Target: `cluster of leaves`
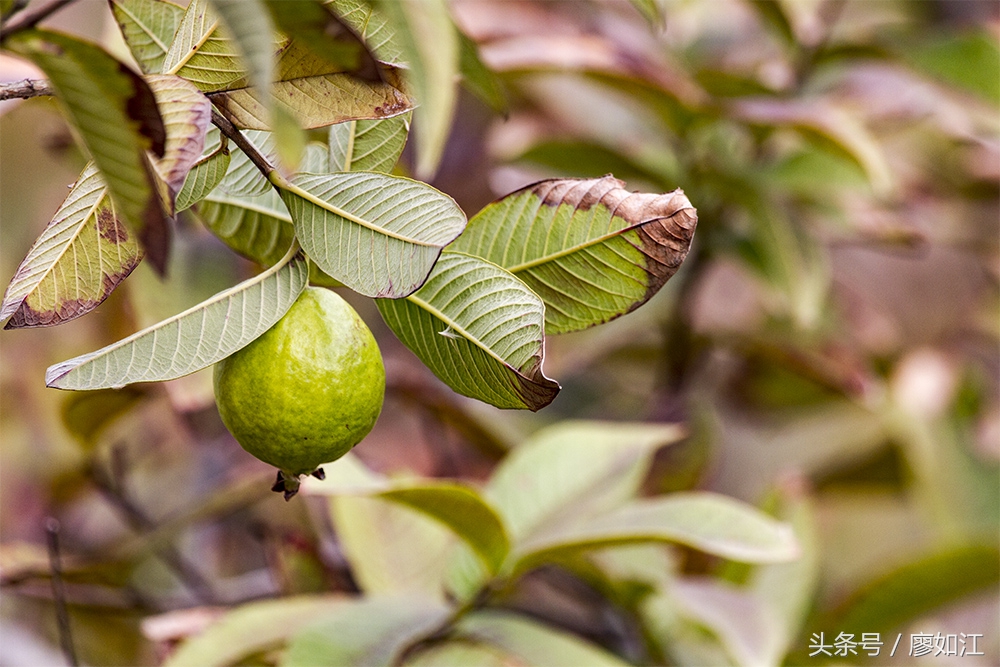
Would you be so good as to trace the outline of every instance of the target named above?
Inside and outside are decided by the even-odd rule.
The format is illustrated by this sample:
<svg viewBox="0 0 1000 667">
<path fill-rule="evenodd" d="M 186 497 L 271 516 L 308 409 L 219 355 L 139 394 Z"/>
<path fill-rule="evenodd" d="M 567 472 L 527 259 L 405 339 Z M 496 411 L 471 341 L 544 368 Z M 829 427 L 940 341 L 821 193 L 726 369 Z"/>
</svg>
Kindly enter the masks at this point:
<svg viewBox="0 0 1000 667">
<path fill-rule="evenodd" d="M 572 571 L 636 614 L 648 645 L 643 648 L 643 660 L 662 659 L 665 644 L 686 626 L 677 616 L 706 624 L 738 646 L 743 639 L 732 632 L 732 614 L 763 614 L 778 621 L 752 645 L 736 649 L 756 664 L 772 664 L 793 635 L 785 632 L 781 607 L 803 605 L 795 559 L 800 555 L 792 527 L 732 499 L 702 491 L 641 499 L 636 496 L 657 450 L 683 437 L 677 426 L 568 421 L 538 432 L 501 462 L 481 491 L 460 482 L 422 478 L 387 478 L 373 472 L 351 454 L 331 468 L 326 481 L 307 480 L 303 492 L 327 497 L 330 517 L 363 597 L 301 597 L 246 605 L 224 617 L 172 654 L 166 665 L 226 665 L 281 648 L 280 665 L 439 665 L 571 664 L 612 666 L 629 664 L 600 647 L 539 623 L 504 606 L 525 575 L 553 563 Z M 663 542 L 680 544 L 736 562 L 755 564 L 751 583 L 739 588 L 681 575 L 663 550 L 653 546 Z M 781 511 L 795 513 L 796 500 L 786 497 Z M 705 607 L 719 601 L 734 606 L 711 611 Z"/>
<path fill-rule="evenodd" d="M 418 172 L 435 169 L 452 113 L 459 36 L 443 3 L 325 4 L 312 0 L 277 5 L 194 1 L 186 9 L 162 0 L 114 0 L 111 4 L 126 41 L 147 76 L 140 77 L 93 44 L 37 28 L 9 30 L 4 47 L 32 59 L 48 76 L 93 159 L 15 274 L 0 309 L 9 326 L 51 326 L 80 316 L 100 304 L 144 257 L 164 272 L 170 244 L 170 217 L 192 206 L 208 228 L 235 250 L 271 268 L 260 275 L 113 345 L 50 367 L 45 381 L 52 388 L 89 390 L 174 379 L 208 367 L 247 345 L 281 318 L 308 282 L 312 262 L 324 280 L 379 299 L 382 316 L 399 338 L 454 390 L 499 407 L 537 410 L 551 402 L 560 388 L 542 372 L 544 334 L 584 329 L 625 314 L 650 299 L 686 257 L 696 222 L 694 210 L 680 191 L 664 195 L 631 194 L 614 178 L 547 181 L 511 194 L 468 220 L 452 199 L 424 183 L 390 174 L 406 142 L 413 94 L 418 100 Z M 301 128 L 328 127 L 327 142 L 307 142 Z M 221 132 L 209 132 L 213 112 Z M 282 32 L 276 33 L 267 17 L 272 14 Z"/>
</svg>

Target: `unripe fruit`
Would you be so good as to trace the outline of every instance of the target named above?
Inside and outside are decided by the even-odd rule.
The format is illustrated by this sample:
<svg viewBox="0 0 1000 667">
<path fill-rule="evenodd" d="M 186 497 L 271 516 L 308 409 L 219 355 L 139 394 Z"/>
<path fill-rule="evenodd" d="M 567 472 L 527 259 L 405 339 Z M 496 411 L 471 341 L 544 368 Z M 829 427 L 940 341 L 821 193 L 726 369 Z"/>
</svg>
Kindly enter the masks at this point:
<svg viewBox="0 0 1000 667">
<path fill-rule="evenodd" d="M 215 396 L 223 422 L 246 452 L 280 469 L 274 491 L 284 491 L 287 500 L 297 491 L 301 474 L 323 475 L 317 467 L 342 457 L 368 434 L 378 418 L 384 398 L 385 370 L 374 336 L 359 316 L 341 297 L 328 289 L 309 287 L 301 294 L 283 318 L 256 340 L 216 365 L 214 376 Z"/>
</svg>

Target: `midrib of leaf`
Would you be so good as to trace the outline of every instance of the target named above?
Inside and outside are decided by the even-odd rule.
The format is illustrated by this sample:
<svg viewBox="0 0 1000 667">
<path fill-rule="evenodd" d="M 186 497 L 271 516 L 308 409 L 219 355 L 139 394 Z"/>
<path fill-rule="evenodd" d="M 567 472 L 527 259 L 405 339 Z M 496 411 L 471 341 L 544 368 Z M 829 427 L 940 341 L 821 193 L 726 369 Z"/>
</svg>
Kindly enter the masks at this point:
<svg viewBox="0 0 1000 667">
<path fill-rule="evenodd" d="M 169 46 L 164 44 L 146 25 L 123 5 L 117 5 L 120 10 L 131 18 L 137 26 L 141 28 L 162 51 L 166 54 L 169 49 Z"/>
<path fill-rule="evenodd" d="M 291 261 L 299 250 L 298 244 L 294 242 L 287 253 L 278 263 L 254 277 L 216 295 L 178 314 L 161 321 L 155 325 L 155 330 L 145 329 L 100 350 L 101 356 L 105 356 L 130 344 L 136 340 L 151 333 L 155 336 L 158 331 L 198 311 L 204 311 L 210 306 L 225 300 L 234 295 L 244 291 L 264 281 L 280 271 Z M 52 379 L 58 380 L 82 365 L 81 364 Z M 57 368 L 63 365 L 58 364 L 49 369 Z M 46 383 L 49 384 L 50 380 L 46 376 Z"/>
<path fill-rule="evenodd" d="M 441 245 L 410 238 L 374 225 L 343 210 L 336 206 L 317 197 L 293 184 L 282 177 L 274 170 L 269 176 L 269 180 L 280 188 L 285 190 L 317 206 L 377 233 L 410 244 L 437 248 Z"/>
<path fill-rule="evenodd" d="M 508 367 L 512 367 L 511 363 L 503 359 L 481 341 L 439 310 L 420 298 L 411 295 L 406 299 L 417 305 L 444 322 L 456 332 L 460 334 L 485 352 L 491 357 L 503 365 Z"/>
<path fill-rule="evenodd" d="M 214 20 L 210 27 L 200 38 L 198 42 L 194 43 L 185 56 L 179 61 L 177 65 L 169 70 L 166 74 L 176 75 L 178 71 L 184 67 L 190 60 L 209 39 L 218 27 L 218 20 Z M 208 68 L 195 68 L 198 69 L 204 69 L 211 72 Z"/>
<path fill-rule="evenodd" d="M 509 267 L 504 267 L 512 273 L 515 273 L 533 268 L 546 263 L 557 260 L 563 257 L 570 255 L 583 249 L 597 245 L 620 236 L 632 230 L 654 221 L 656 219 L 651 219 L 642 223 L 611 232 L 583 243 L 568 247 L 560 251 L 547 255 L 539 257 L 533 260 Z"/>
</svg>

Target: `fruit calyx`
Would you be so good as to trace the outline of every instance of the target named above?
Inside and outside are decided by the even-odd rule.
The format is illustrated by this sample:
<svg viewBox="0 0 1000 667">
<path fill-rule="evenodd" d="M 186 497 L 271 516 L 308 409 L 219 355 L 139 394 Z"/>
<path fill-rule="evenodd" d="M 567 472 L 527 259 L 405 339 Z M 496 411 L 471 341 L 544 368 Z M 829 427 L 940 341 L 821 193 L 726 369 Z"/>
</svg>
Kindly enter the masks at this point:
<svg viewBox="0 0 1000 667">
<path fill-rule="evenodd" d="M 270 489 L 274 492 L 282 493 L 286 502 L 296 495 L 300 487 L 300 475 L 288 472 L 278 469 L 276 481 Z M 320 467 L 308 474 L 317 479 L 324 480 L 326 476 L 324 469 Z"/>
</svg>

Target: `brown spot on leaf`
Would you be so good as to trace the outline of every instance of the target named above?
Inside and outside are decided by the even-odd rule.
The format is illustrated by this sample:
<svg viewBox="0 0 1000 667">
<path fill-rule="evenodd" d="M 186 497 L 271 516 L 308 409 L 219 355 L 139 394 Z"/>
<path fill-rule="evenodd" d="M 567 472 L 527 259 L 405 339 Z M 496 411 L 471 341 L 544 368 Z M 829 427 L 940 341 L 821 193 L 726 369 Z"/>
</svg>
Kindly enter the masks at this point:
<svg viewBox="0 0 1000 667">
<path fill-rule="evenodd" d="M 25 299 L 3 329 L 48 327 L 64 323 L 90 312 L 103 302 L 112 292 L 134 269 L 141 259 L 141 254 L 136 257 L 115 274 L 104 274 L 102 278 L 101 293 L 95 298 L 86 298 L 68 299 L 61 302 L 56 308 L 41 310 L 34 309 Z"/>
<path fill-rule="evenodd" d="M 109 207 L 103 207 L 97 211 L 97 221 L 98 231 L 101 237 L 113 244 L 119 244 L 125 242 L 130 238 L 127 230 Z"/>
<path fill-rule="evenodd" d="M 646 302 L 676 273 L 689 251 L 697 223 L 697 213 L 683 192 L 679 189 L 667 195 L 661 195 L 664 199 L 653 212 L 655 216 L 636 228 L 639 244 L 635 245 L 646 257 L 645 269 L 649 276 L 646 293 L 644 299 L 632 305 L 629 312 Z"/>
<path fill-rule="evenodd" d="M 119 62 L 118 67 L 119 72 L 129 80 L 133 91 L 132 95 L 126 99 L 126 112 L 128 116 L 139 123 L 138 130 L 141 135 L 147 137 L 151 141 L 150 150 L 158 157 L 163 157 L 166 143 L 166 130 L 153 93 L 146 81 L 126 66 Z"/>
</svg>

